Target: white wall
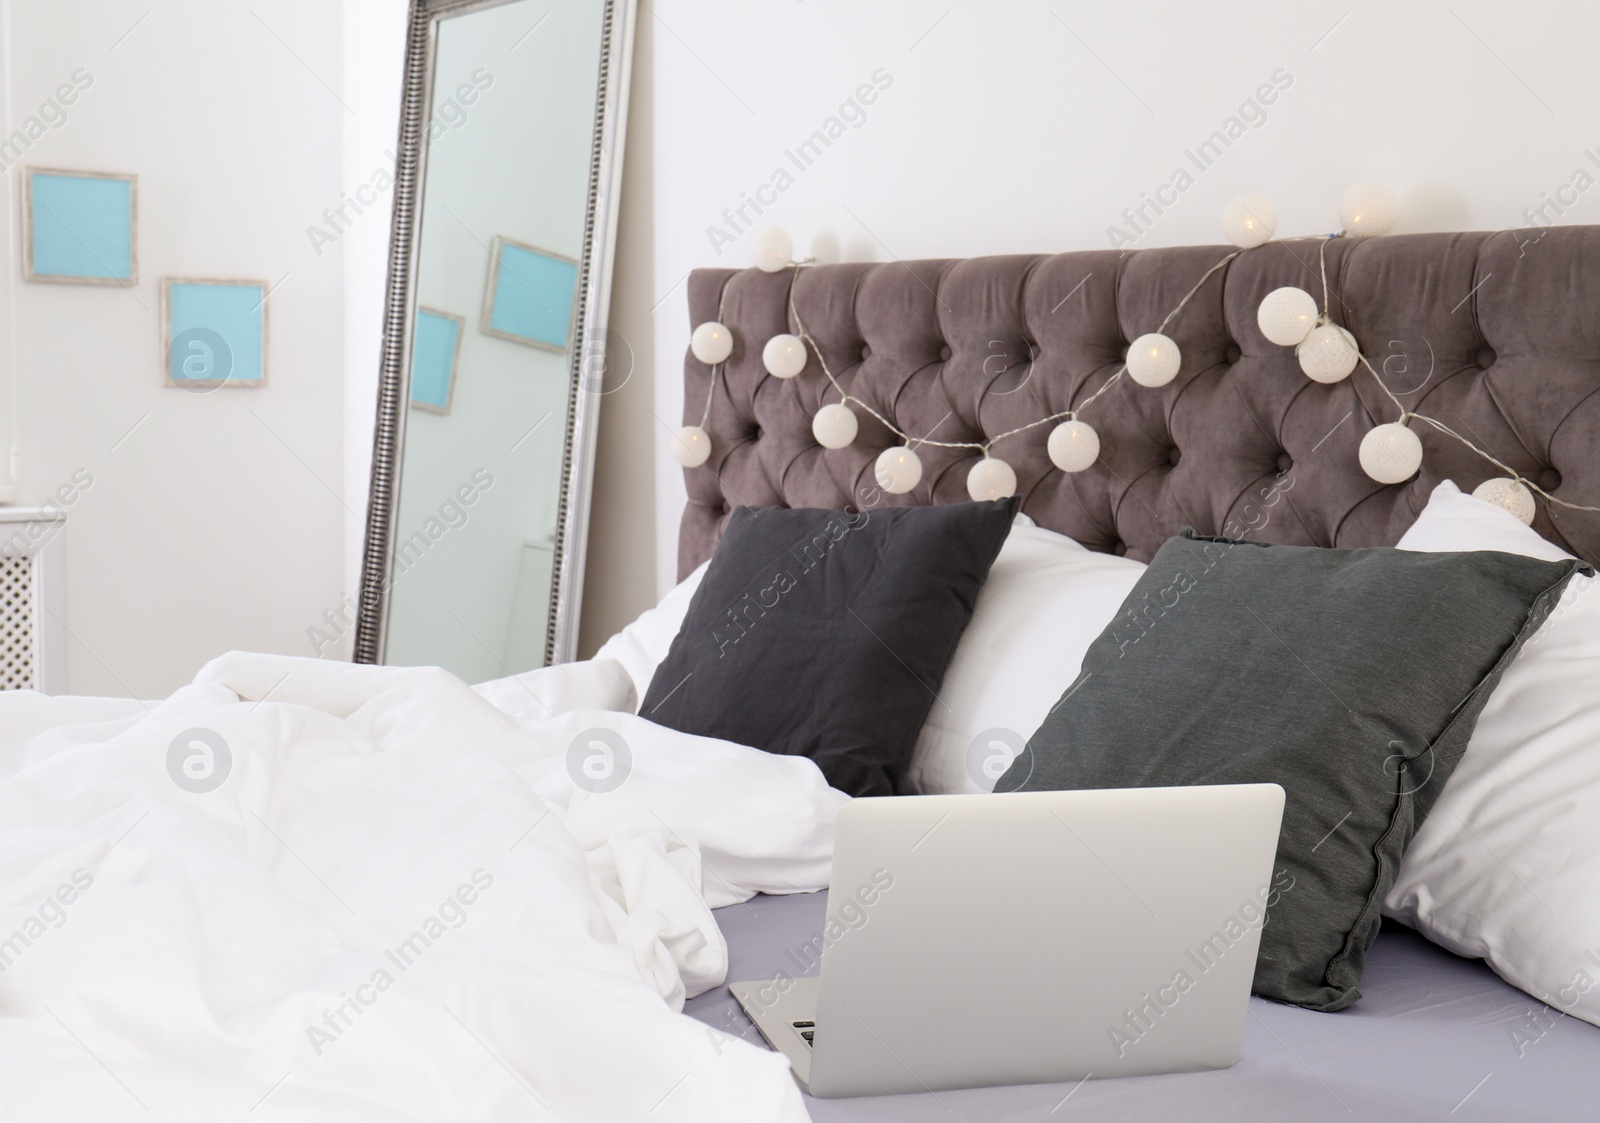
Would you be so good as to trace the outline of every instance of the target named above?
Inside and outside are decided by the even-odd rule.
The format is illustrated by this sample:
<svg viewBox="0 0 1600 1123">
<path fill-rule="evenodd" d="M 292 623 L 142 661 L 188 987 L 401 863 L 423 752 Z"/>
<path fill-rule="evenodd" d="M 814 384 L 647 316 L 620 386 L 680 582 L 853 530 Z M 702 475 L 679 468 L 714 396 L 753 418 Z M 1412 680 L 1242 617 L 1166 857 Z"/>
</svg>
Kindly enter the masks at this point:
<svg viewBox="0 0 1600 1123">
<path fill-rule="evenodd" d="M 265 0 L 249 5 L 193 0 L 13 0 L 4 5 L 8 134 L 81 67 L 94 83 L 26 156 L 28 164 L 139 173 L 138 283 L 128 288 L 22 283 L 18 259 L 20 169 L 11 169 L 0 188 L 10 238 L 0 284 L 2 384 L 16 380 L 22 465 L 17 500 L 37 503 L 81 468 L 95 481 L 70 509 L 68 569 L 69 687 L 74 692 L 158 697 L 189 679 L 204 661 L 231 648 L 312 654 L 305 631 L 340 597 L 344 508 L 342 254 L 314 255 L 304 229 L 339 198 L 341 155 L 341 9 L 325 0 Z M 162 275 L 264 279 L 271 283 L 268 386 L 198 395 L 163 386 L 159 346 L 159 280 Z"/>
<path fill-rule="evenodd" d="M 682 278 L 692 267 L 750 263 L 747 238 L 716 254 L 706 230 L 756 188 L 876 70 L 883 67 L 894 83 L 758 220 L 787 226 L 803 254 L 816 238 L 851 261 L 1105 248 L 1122 212 L 1187 166 L 1196 180 L 1136 243 L 1141 246 L 1220 242 L 1219 210 L 1236 193 L 1259 190 L 1277 202 L 1282 233 L 1299 236 L 1336 229 L 1339 196 L 1356 181 L 1382 179 L 1402 196 L 1402 231 L 1515 227 L 1581 167 L 1600 177 L 1600 137 L 1591 51 L 1600 38 L 1600 4 L 1556 0 L 1512 7 L 1486 3 L 1187 4 L 852 3 L 832 0 L 773 6 L 702 0 L 658 0 L 641 10 L 613 323 L 631 341 L 638 362 L 629 385 L 606 401 L 585 610 L 585 652 L 674 582 L 683 475 L 664 450 L 669 428 L 681 424 L 681 363 L 689 332 Z M 1184 158 L 1281 67 L 1294 81 L 1248 132 L 1202 173 Z M 1600 191 L 1584 192 L 1559 220 L 1600 223 Z"/>
</svg>

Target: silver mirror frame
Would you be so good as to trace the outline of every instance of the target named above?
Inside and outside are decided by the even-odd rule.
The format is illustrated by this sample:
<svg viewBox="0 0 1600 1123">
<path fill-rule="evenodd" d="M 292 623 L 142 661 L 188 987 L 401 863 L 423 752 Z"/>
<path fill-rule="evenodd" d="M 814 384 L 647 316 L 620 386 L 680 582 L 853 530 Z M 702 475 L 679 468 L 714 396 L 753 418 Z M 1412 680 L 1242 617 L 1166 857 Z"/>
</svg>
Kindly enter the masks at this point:
<svg viewBox="0 0 1600 1123">
<path fill-rule="evenodd" d="M 637 0 L 604 0 L 596 111 L 574 333 L 569 359 L 570 385 L 559 496 L 545 665 L 574 659 L 578 635 L 608 321 Z M 381 663 L 384 658 L 408 398 L 419 224 L 426 167 L 425 137 L 432 98 L 431 81 L 439 20 L 511 0 L 410 0 L 392 215 L 392 227 L 366 533 L 353 655 L 354 663 Z M 589 367 L 598 356 L 601 374 L 591 379 Z"/>
</svg>

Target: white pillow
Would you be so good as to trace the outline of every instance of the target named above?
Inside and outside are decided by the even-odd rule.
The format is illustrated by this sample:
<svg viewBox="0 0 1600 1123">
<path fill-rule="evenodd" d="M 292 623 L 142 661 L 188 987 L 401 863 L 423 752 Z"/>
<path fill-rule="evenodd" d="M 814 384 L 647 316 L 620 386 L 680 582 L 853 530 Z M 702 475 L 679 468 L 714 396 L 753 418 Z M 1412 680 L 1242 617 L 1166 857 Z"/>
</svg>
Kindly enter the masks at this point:
<svg viewBox="0 0 1600 1123">
<path fill-rule="evenodd" d="M 1019 516 L 991 569 L 921 732 L 901 788 L 926 795 L 989 791 L 1077 674 L 1088 646 L 1110 622 L 1146 566 L 1136 561 L 1089 551 L 1071 539 L 1038 527 Z"/>
<path fill-rule="evenodd" d="M 1505 979 L 1544 1002 L 1600 1025 L 1600 600 L 1593 577 L 1574 576 L 1555 612 L 1507 669 L 1479 719 L 1468 748 L 1406 853 L 1384 910 L 1457 954 L 1484 958 Z M 1500 508 L 1463 494 L 1449 481 L 1438 485 L 1418 521 L 1397 545 L 1423 551 L 1497 550 L 1550 560 L 1571 557 Z"/>
<path fill-rule="evenodd" d="M 525 727 L 536 726 L 552 717 L 583 709 L 633 713 L 637 706 L 637 696 L 633 681 L 622 664 L 610 658 L 597 658 L 591 660 L 553 665 L 475 685 L 473 689 L 486 700 Z"/>
<path fill-rule="evenodd" d="M 644 699 L 656 669 L 666 656 L 673 640 L 681 629 L 690 603 L 709 565 L 709 561 L 700 566 L 664 596 L 658 605 L 646 611 L 621 631 L 612 636 L 595 654 L 594 659 L 611 658 L 621 663 L 633 680 L 637 699 Z"/>
</svg>

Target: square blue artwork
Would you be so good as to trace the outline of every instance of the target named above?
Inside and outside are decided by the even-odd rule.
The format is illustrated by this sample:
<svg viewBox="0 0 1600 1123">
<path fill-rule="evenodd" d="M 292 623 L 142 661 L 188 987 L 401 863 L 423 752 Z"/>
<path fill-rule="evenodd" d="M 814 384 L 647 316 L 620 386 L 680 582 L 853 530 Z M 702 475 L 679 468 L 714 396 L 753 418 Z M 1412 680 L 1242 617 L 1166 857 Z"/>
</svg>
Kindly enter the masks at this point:
<svg viewBox="0 0 1600 1123">
<path fill-rule="evenodd" d="M 168 381 L 176 385 L 217 384 L 240 385 L 261 384 L 265 379 L 265 283 L 166 280 L 168 335 Z"/>
<path fill-rule="evenodd" d="M 29 171 L 31 256 L 28 275 L 33 279 L 71 280 L 99 282 L 134 281 L 133 179 Z"/>
<path fill-rule="evenodd" d="M 490 295 L 490 307 L 485 326 L 490 333 L 556 351 L 565 351 L 569 344 L 578 268 L 575 262 L 500 238 L 497 243 L 499 253 Z"/>
<path fill-rule="evenodd" d="M 464 322 L 462 318 L 419 307 L 416 318 L 412 350 L 410 403 L 415 407 L 441 413 L 448 413 L 451 405 L 458 347 Z"/>
</svg>

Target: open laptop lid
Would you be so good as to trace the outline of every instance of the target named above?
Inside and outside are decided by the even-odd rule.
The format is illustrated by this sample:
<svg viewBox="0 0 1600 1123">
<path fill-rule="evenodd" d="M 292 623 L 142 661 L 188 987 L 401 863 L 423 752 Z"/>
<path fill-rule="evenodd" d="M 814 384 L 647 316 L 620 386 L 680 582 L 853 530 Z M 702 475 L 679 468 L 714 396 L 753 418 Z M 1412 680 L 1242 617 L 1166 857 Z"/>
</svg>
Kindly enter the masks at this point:
<svg viewBox="0 0 1600 1123">
<path fill-rule="evenodd" d="M 863 1095 L 1226 1067 L 1237 1060 L 1266 902 L 1274 894 L 1273 865 L 1284 798 L 1276 784 L 859 799 L 839 812 L 809 1084 L 813 1096 Z"/>
</svg>

